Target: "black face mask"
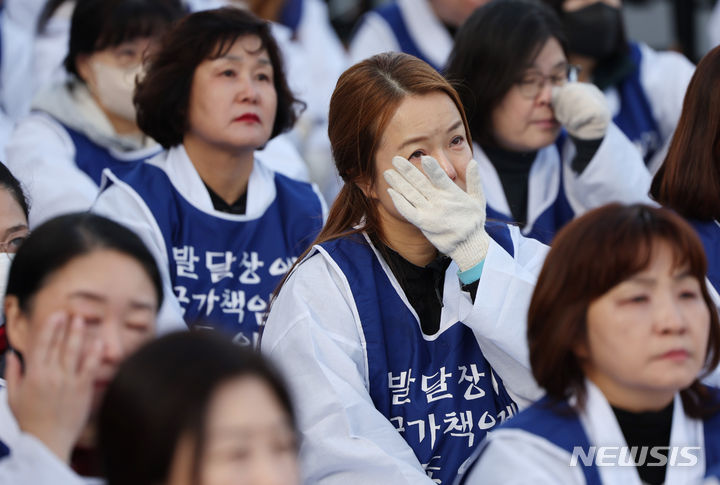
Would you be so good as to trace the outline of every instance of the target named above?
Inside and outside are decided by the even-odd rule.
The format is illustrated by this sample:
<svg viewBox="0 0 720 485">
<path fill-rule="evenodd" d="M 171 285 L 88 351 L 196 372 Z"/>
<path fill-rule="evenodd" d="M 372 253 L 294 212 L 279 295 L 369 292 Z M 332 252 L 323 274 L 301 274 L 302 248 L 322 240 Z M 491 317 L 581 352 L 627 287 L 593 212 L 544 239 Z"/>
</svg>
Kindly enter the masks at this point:
<svg viewBox="0 0 720 485">
<path fill-rule="evenodd" d="M 600 60 L 612 55 L 617 47 L 621 32 L 622 26 L 620 9 L 612 7 L 602 2 L 598 2 L 576 11 L 564 12 L 563 21 L 569 45 L 570 52 Z"/>
</svg>

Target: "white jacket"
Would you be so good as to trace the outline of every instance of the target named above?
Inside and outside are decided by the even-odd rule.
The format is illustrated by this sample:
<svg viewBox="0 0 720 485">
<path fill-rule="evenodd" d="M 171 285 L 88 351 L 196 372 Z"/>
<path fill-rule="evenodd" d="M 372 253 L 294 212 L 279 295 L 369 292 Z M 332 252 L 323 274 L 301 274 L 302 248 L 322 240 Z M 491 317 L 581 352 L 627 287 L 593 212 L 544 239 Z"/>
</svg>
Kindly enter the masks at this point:
<svg viewBox="0 0 720 485">
<path fill-rule="evenodd" d="M 539 150 L 530 170 L 528 192 L 527 225 L 522 229 L 525 235 L 533 231 L 533 224 L 558 198 L 561 177 L 565 195 L 576 216 L 601 205 L 615 201 L 625 203 L 650 202 L 648 195 L 651 177 L 638 153 L 633 145 L 614 124 L 610 123 L 604 139 L 590 162 L 580 175 L 576 174 L 569 165 L 575 154 L 574 145 L 567 139 L 562 148 L 561 154 L 555 143 Z M 510 217 L 511 212 L 497 171 L 480 147 L 474 143 L 474 157 L 478 163 L 488 206 Z"/>
<path fill-rule="evenodd" d="M 85 135 L 96 144 L 109 150 L 115 158 L 133 160 L 153 155 L 160 150 L 160 146 L 146 136 L 118 136 L 107 118 L 92 98 L 84 84 L 74 81 L 72 90 L 65 84 L 57 85 L 42 93 L 33 103 L 35 109 L 43 111 L 34 112 L 19 122 L 6 148 L 8 167 L 24 186 L 31 203 L 30 226 L 35 227 L 46 220 L 65 213 L 87 210 L 97 195 L 98 185 L 75 164 L 76 147 L 65 126 L 69 127 Z"/>
<path fill-rule="evenodd" d="M 158 318 L 158 334 L 176 328 L 179 322 L 184 327 L 182 311 L 170 281 L 168 257 L 163 236 L 154 217 L 144 202 L 132 188 L 120 181 L 107 170 L 105 175 L 112 178 L 115 183 L 100 194 L 92 207 L 92 211 L 110 218 L 128 227 L 138 234 L 153 254 L 159 267 L 163 281 L 165 299 Z M 276 194 L 273 173 L 260 161 L 256 159 L 248 182 L 246 211 L 245 215 L 234 215 L 216 211 L 207 189 L 188 156 L 183 146 L 179 145 L 158 155 L 147 162 L 161 168 L 168 176 L 173 185 L 188 202 L 201 211 L 226 219 L 242 221 L 256 219 L 262 215 L 275 198 Z M 326 212 L 322 197 L 317 193 L 323 206 L 324 217 Z"/>
<path fill-rule="evenodd" d="M 477 463 L 472 469 L 464 483 L 468 485 L 517 484 L 586 484 L 585 478 L 580 466 L 571 467 L 571 454 L 540 437 L 520 429 L 501 429 L 488 433 L 486 444 Z M 587 380 L 587 401 L 585 409 L 580 415 L 580 420 L 591 446 L 627 446 L 625 439 L 609 404 L 600 390 Z M 679 393 L 675 398 L 669 446 L 704 446 L 703 425 L 701 420 L 690 418 L 684 412 Z M 702 453 L 698 453 L 698 463 L 694 466 L 667 466 L 665 485 L 699 483 L 705 472 L 705 461 Z M 603 485 L 642 485 L 638 472 L 634 466 L 601 466 L 597 468 Z"/>
<path fill-rule="evenodd" d="M 648 167 L 653 175 L 662 164 L 679 119 L 682 109 L 686 90 L 695 70 L 694 64 L 681 54 L 673 51 L 657 51 L 643 43 L 639 43 L 641 53 L 640 72 L 640 83 L 644 91 L 658 127 L 660 134 L 662 146 L 649 161 Z M 618 90 L 610 86 L 604 93 L 613 117 L 620 111 L 620 100 Z"/>
<path fill-rule="evenodd" d="M 370 397 L 367 355 L 356 307 L 346 278 L 334 261 L 321 250 L 306 259 L 289 278 L 272 306 L 261 342 L 261 351 L 279 365 L 292 391 L 302 437 L 300 454 L 302 471 L 307 482 L 325 485 L 409 484 L 434 483 L 426 474 L 411 448 L 388 419 L 376 409 Z M 492 239 L 473 305 L 468 293 L 461 291 L 455 263 L 450 264 L 445 277 L 440 333 L 461 321 L 472 329 L 488 362 L 503 380 L 508 391 L 518 404 L 527 404 L 540 394 L 530 374 L 524 334 L 527 306 L 547 248 L 536 241 L 522 237 L 514 226 L 510 228 L 515 257 L 511 256 Z M 382 260 L 385 272 L 396 289 L 401 287 Z M 406 305 L 410 307 L 402 291 L 397 290 Z"/>
<path fill-rule="evenodd" d="M 454 41 L 447 29 L 433 11 L 429 0 L 395 0 L 398 6 L 411 38 L 413 42 L 426 58 L 434 65 L 440 67 L 445 65 L 452 49 Z M 390 51 L 401 51 L 397 38 L 388 22 L 376 13 L 371 11 L 363 17 L 351 42 L 349 50 L 351 63 L 356 63 L 378 53 Z"/>
<path fill-rule="evenodd" d="M 33 436 L 21 431 L 8 403 L 5 382 L 0 379 L 0 441 L 10 449 L 10 454 L 6 457 L 0 459 L 0 485 L 99 485 L 105 482 L 99 479 L 81 477 L 55 455 L 39 440 Z"/>
</svg>

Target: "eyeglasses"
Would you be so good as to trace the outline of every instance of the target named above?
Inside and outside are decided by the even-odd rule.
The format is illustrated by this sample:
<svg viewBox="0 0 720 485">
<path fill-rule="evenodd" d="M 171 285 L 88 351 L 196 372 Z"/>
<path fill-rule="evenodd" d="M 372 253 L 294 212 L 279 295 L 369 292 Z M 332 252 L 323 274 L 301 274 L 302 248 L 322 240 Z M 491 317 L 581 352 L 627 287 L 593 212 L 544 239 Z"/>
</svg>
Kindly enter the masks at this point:
<svg viewBox="0 0 720 485">
<path fill-rule="evenodd" d="M 22 234 L 15 233 L 6 241 L 0 242 L 0 252 L 5 253 L 16 253 L 19 248 L 28 237 L 29 235 L 29 231 Z"/>
<path fill-rule="evenodd" d="M 538 72 L 526 72 L 521 79 L 516 83 L 522 96 L 528 99 L 535 99 L 541 92 L 546 82 L 550 82 L 552 86 L 562 86 L 569 81 L 573 82 L 577 80 L 577 76 L 580 69 L 579 67 L 571 64 L 567 64 L 557 69 L 548 76 Z"/>
</svg>

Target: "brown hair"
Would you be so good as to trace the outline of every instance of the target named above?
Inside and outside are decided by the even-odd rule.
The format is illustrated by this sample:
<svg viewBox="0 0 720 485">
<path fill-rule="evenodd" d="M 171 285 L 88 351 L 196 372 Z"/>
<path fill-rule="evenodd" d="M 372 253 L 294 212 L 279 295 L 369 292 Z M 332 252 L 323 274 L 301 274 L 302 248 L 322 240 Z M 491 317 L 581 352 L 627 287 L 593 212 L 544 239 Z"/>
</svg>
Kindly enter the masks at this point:
<svg viewBox="0 0 720 485">
<path fill-rule="evenodd" d="M 259 17 L 270 21 L 277 22 L 280 20 L 280 15 L 285 3 L 285 0 L 246 0 L 248 7 L 253 13 Z"/>
<path fill-rule="evenodd" d="M 720 358 L 720 327 L 717 312 L 708 292 L 705 281 L 707 265 L 702 244 L 693 230 L 682 218 L 668 210 L 640 204 L 626 205 L 615 203 L 591 211 L 566 225 L 557 235 L 539 276 L 529 309 L 527 334 L 531 367 L 534 377 L 552 399 L 563 400 L 576 394 L 580 407 L 584 405 L 585 392 L 584 377 L 580 362 L 572 348 L 587 339 L 586 317 L 590 304 L 618 284 L 647 267 L 651 260 L 653 249 L 659 241 L 667 242 L 672 248 L 675 265 L 688 265 L 690 274 L 698 280 L 703 298 L 710 312 L 710 329 L 703 377 L 716 367 Z M 702 416 L 707 410 L 709 395 L 697 379 L 688 388 L 681 391 L 686 413 L 693 417 Z"/>
<path fill-rule="evenodd" d="M 372 187 L 376 178 L 375 156 L 386 128 L 402 100 L 409 96 L 426 94 L 440 91 L 446 93 L 457 107 L 463 122 L 466 138 L 471 140 L 468 123 L 459 97 L 453 86 L 434 69 L 422 60 L 407 54 L 395 52 L 387 52 L 370 57 L 350 67 L 339 78 L 330 101 L 328 129 L 332 152 L 336 167 L 344 185 L 330 208 L 326 223 L 318 236 L 282 280 L 274 294 L 277 295 L 289 276 L 316 244 L 365 231 L 373 239 L 384 240 L 375 201 L 367 196 L 361 187 Z"/>
<path fill-rule="evenodd" d="M 716 47 L 700 61 L 690 82 L 685 95 L 683 109 L 666 157 L 663 164 L 653 179 L 650 192 L 654 199 L 688 218 L 703 220 L 720 220 L 720 91 L 717 80 L 720 79 L 720 47 Z"/>
<path fill-rule="evenodd" d="M 384 53 L 369 58 L 351 67 L 340 76 L 330 101 L 328 134 L 336 167 L 345 184 L 330 209 L 327 222 L 314 244 L 320 243 L 363 230 L 382 239 L 375 202 L 367 197 L 360 186 L 372 186 L 376 178 L 375 156 L 386 128 L 402 100 L 409 96 L 426 94 L 441 91 L 449 96 L 461 114 L 467 139 L 470 139 L 469 128 L 459 96 L 453 87 L 436 71 L 426 63 L 412 56 L 401 53 Z"/>
<path fill-rule="evenodd" d="M 271 33 L 269 24 L 247 11 L 231 7 L 198 12 L 184 17 L 163 37 L 161 46 L 156 54 L 149 58 L 146 75 L 138 84 L 135 92 L 134 101 L 137 111 L 137 122 L 141 130 L 153 138 L 166 149 L 181 144 L 188 127 L 188 105 L 195 69 L 205 60 L 219 58 L 229 51 L 238 38 L 249 35 L 259 37 L 273 67 L 274 86 L 277 94 L 277 106 L 271 138 L 293 127 L 297 117 L 297 110 L 303 108 L 304 104 L 295 98 L 287 85 L 280 50 Z"/>
</svg>

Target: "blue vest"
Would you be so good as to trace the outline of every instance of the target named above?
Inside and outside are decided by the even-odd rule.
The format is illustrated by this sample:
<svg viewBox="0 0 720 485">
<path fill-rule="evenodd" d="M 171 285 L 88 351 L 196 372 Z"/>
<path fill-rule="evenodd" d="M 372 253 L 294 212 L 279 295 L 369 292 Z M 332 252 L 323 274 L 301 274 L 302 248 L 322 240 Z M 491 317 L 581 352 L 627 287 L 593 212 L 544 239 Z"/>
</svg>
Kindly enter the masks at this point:
<svg viewBox="0 0 720 485">
<path fill-rule="evenodd" d="M 561 158 L 558 166 L 559 174 L 559 179 L 558 192 L 554 201 L 533 221 L 527 221 L 532 223 L 532 227 L 530 231 L 521 231 L 527 237 L 535 239 L 549 246 L 556 232 L 564 225 L 575 217 L 575 213 L 568 200 L 564 190 L 564 182 L 562 160 Z M 501 221 L 512 224 L 518 224 L 511 215 L 505 214 L 492 207 L 488 204 L 486 208 L 486 215 L 489 220 Z M 561 148 L 566 138 L 564 130 L 556 142 L 555 145 L 560 155 L 562 153 Z"/>
<path fill-rule="evenodd" d="M 143 157 L 132 159 L 120 159 L 114 156 L 109 149 L 97 144 L 85 135 L 63 124 L 62 126 L 70 136 L 75 147 L 75 162 L 78 168 L 86 174 L 94 181 L 96 185 L 101 186 L 102 172 L 105 168 L 109 168 L 114 171 L 118 169 L 124 168 L 131 164 L 147 160 L 161 151 L 160 146 L 156 151 L 148 153 Z"/>
<path fill-rule="evenodd" d="M 402 13 L 399 6 L 393 2 L 373 10 L 386 21 L 394 34 L 402 52 L 412 55 L 424 61 L 440 72 L 442 67 L 436 65 L 427 58 L 418 47 L 411 35 L 403 18 Z"/>
<path fill-rule="evenodd" d="M 496 375 L 484 357 L 470 328 L 459 321 L 431 340 L 424 337 L 417 319 L 396 291 L 370 246 L 360 235 L 326 242 L 321 245 L 337 264 L 347 278 L 358 312 L 365 341 L 369 370 L 369 392 L 375 406 L 396 428 L 412 449 L 428 475 L 439 483 L 451 483 L 459 468 L 482 440 L 487 431 L 517 412 L 517 406 L 508 395 L 500 377 Z M 487 225 L 489 234 L 512 254 L 512 243 L 506 224 L 491 223 Z"/>
<path fill-rule="evenodd" d="M 640 48 L 637 43 L 630 43 L 629 46 L 631 59 L 635 67 L 631 73 L 617 86 L 621 103 L 620 110 L 612 120 L 632 142 L 640 146 L 642 155 L 647 164 L 657 150 L 661 148 L 663 141 L 656 121 L 653 115 L 650 103 L 641 84 L 640 73 L 640 67 L 642 56 Z"/>
<path fill-rule="evenodd" d="M 276 197 L 260 218 L 245 221 L 229 220 L 202 211 L 191 204 L 177 191 L 164 171 L 150 164 L 139 164 L 131 169 L 116 174 L 139 194 L 152 213 L 161 231 L 166 246 L 171 281 L 177 298 L 184 311 L 185 322 L 190 326 L 214 328 L 232 336 L 239 344 L 252 345 L 257 343 L 259 326 L 263 323 L 270 296 L 294 262 L 313 241 L 323 224 L 321 203 L 310 184 L 296 181 L 279 174 L 274 174 Z"/>
<path fill-rule="evenodd" d="M 293 33 L 296 32 L 302 19 L 303 4 L 303 0 L 286 0 L 279 15 L 279 19 L 280 23 L 290 28 Z"/>
<path fill-rule="evenodd" d="M 575 447 L 581 447 L 585 453 L 590 454 L 590 443 L 577 413 L 567 402 L 558 402 L 550 399 L 546 396 L 503 425 L 502 429 L 520 429 L 543 438 L 572 455 Z M 706 475 L 710 469 L 720 465 L 720 412 L 704 419 L 703 426 Z M 593 459 L 588 465 L 582 459 L 578 459 L 577 463 L 582 469 L 587 485 L 602 485 L 599 472 Z M 717 403 L 720 396 L 720 389 L 709 388 L 713 395 L 713 400 Z M 468 477 L 469 469 L 463 477 Z"/>
<path fill-rule="evenodd" d="M 715 289 L 720 292 L 720 226 L 714 221 L 707 222 L 689 219 L 688 221 L 692 226 L 701 240 L 704 248 L 708 264 L 707 277 Z"/>
</svg>

